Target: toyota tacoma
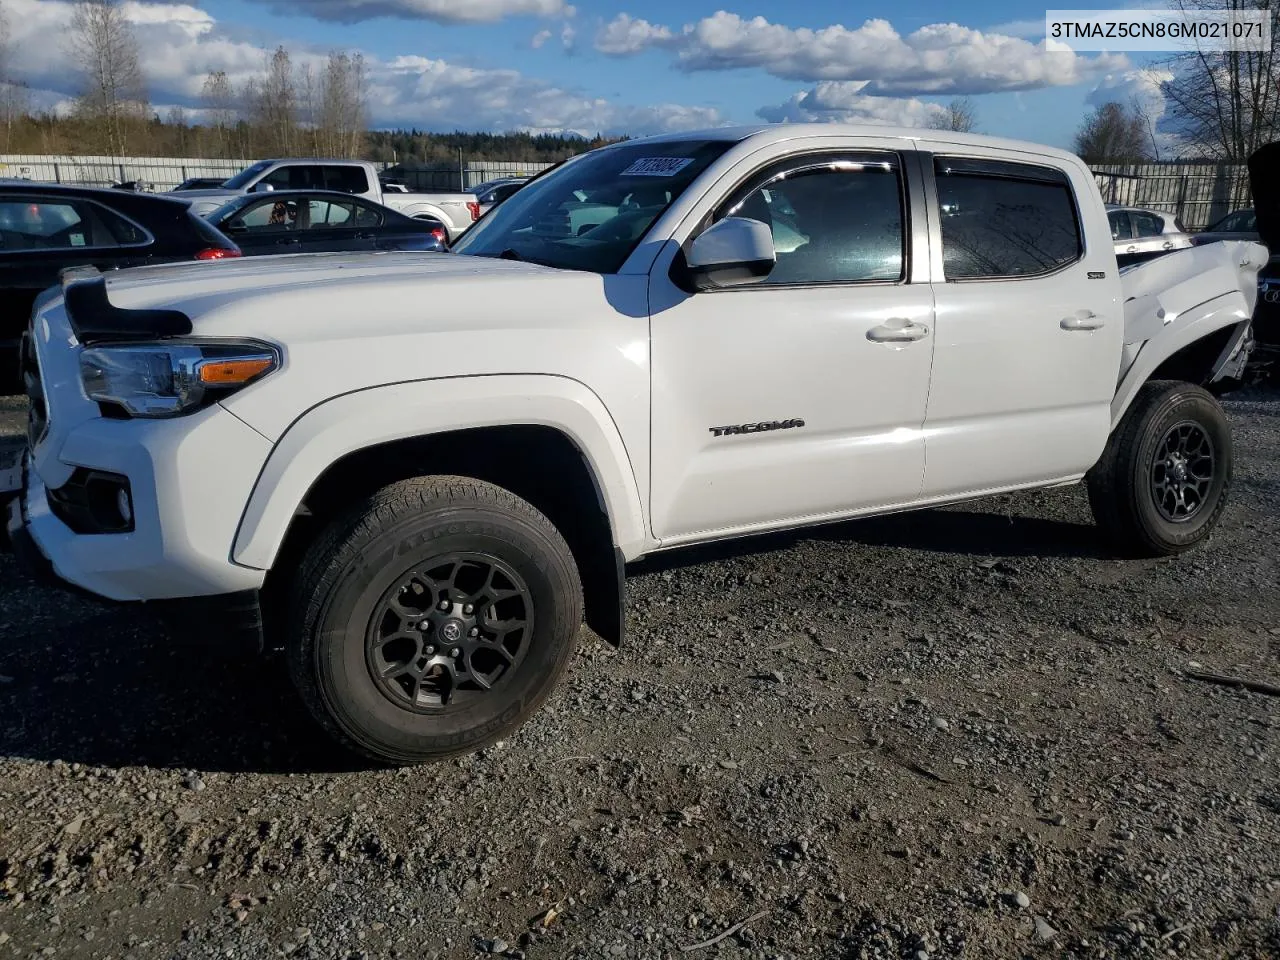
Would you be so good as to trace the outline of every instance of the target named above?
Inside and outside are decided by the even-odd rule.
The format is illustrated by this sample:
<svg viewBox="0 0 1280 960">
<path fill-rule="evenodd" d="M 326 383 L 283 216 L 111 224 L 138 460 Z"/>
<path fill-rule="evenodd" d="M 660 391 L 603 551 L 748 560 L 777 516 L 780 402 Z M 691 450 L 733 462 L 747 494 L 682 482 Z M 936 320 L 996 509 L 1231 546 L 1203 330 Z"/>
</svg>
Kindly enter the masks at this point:
<svg viewBox="0 0 1280 960">
<path fill-rule="evenodd" d="M 584 622 L 609 643 L 622 641 L 624 564 L 659 550 L 1083 481 L 1102 533 L 1126 556 L 1174 555 L 1205 541 L 1226 507 L 1233 460 L 1231 429 L 1209 387 L 1239 375 L 1250 350 L 1250 318 L 1267 249 L 1249 241 L 1196 246 L 1120 272 L 1105 207 L 1088 167 L 1073 154 L 1032 144 L 949 132 L 834 125 L 767 125 L 637 139 L 586 152 L 540 175 L 464 233 L 450 257 L 411 253 L 321 254 L 69 274 L 37 300 L 24 343 L 24 376 L 30 400 L 28 451 L 11 472 L 10 538 L 27 568 L 110 600 L 201 605 L 284 652 L 296 687 L 319 723 L 344 744 L 382 763 L 411 764 L 475 750 L 510 733 L 539 708 L 565 672 Z"/>
</svg>

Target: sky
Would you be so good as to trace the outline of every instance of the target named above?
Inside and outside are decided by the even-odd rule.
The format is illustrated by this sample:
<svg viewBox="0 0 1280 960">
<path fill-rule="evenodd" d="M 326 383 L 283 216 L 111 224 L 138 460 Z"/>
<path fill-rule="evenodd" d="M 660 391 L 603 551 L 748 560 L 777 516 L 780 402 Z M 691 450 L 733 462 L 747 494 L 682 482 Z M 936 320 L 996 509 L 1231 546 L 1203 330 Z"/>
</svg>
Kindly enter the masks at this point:
<svg viewBox="0 0 1280 960">
<path fill-rule="evenodd" d="M 203 79 L 211 70 L 225 70 L 236 84 L 263 70 L 265 57 L 280 43 L 299 61 L 320 61 L 332 50 L 362 51 L 370 66 L 370 113 L 375 127 L 409 126 L 430 130 L 540 131 L 639 135 L 739 123 L 815 120 L 925 125 L 953 96 L 973 97 L 980 132 L 1067 146 L 1084 115 L 1098 102 L 1139 96 L 1157 116 L 1163 107 L 1149 62 L 1139 54 L 1047 52 L 1044 47 L 1044 8 L 998 0 L 869 4 L 843 0 L 403 0 L 124 0 L 125 13 L 135 26 L 152 104 L 162 113 L 176 104 L 198 112 Z M 77 82 L 65 47 L 71 0 L 0 0 L 10 29 L 9 72 L 30 86 L 37 104 L 53 108 L 68 103 Z"/>
</svg>

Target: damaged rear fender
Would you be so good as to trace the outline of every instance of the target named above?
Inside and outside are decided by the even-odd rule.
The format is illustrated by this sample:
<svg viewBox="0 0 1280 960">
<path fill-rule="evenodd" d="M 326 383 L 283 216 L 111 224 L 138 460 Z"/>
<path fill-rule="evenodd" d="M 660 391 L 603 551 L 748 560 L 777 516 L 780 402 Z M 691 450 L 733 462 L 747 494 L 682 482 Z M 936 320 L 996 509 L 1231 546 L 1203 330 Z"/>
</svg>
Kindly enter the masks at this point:
<svg viewBox="0 0 1280 960">
<path fill-rule="evenodd" d="M 1210 366 L 1207 381 L 1227 375 L 1247 358 L 1249 324 L 1257 296 L 1257 273 L 1268 261 L 1268 251 L 1260 244 L 1242 241 L 1223 241 L 1179 251 L 1122 271 L 1121 280 L 1125 296 L 1125 340 L 1120 375 L 1111 409 L 1113 429 L 1143 384 L 1167 361 L 1186 348 L 1229 327 L 1236 328 Z"/>
</svg>

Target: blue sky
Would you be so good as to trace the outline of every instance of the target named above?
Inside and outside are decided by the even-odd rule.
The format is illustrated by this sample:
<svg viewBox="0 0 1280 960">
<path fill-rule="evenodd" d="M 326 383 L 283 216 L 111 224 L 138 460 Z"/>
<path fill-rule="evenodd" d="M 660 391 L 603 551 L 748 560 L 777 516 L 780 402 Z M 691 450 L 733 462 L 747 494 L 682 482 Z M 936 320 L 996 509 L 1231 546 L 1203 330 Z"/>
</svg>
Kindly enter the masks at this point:
<svg viewBox="0 0 1280 960">
<path fill-rule="evenodd" d="M 282 42 L 300 62 L 318 62 L 330 49 L 363 50 L 371 65 L 371 110 L 376 125 L 412 124 L 429 129 L 524 129 L 637 134 L 730 122 L 791 119 L 860 120 L 921 125 L 954 95 L 973 96 L 981 131 L 1065 146 L 1092 103 L 1138 94 L 1158 106 L 1158 97 L 1138 55 L 1045 53 L 1041 41 L 1044 8 L 991 0 L 964 6 L 931 0 L 900 6 L 812 0 L 783 3 L 754 0 L 403 0 L 124 0 L 140 40 L 153 105 L 200 109 L 199 88 L 209 69 L 224 69 L 239 83 L 261 69 L 264 54 Z M 63 103 L 75 91 L 63 46 L 68 0 L 0 0 L 12 33 L 11 69 L 47 104 Z"/>
</svg>

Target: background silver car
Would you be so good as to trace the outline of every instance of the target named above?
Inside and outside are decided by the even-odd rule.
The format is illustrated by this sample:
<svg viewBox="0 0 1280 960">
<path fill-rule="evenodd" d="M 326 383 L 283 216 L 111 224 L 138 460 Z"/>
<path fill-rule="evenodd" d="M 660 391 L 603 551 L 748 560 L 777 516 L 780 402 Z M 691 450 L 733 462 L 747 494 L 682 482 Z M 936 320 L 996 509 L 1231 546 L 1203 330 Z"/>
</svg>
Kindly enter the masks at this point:
<svg viewBox="0 0 1280 960">
<path fill-rule="evenodd" d="M 1192 246 L 1191 236 L 1186 232 L 1181 223 L 1171 214 L 1139 207 L 1115 205 L 1107 205 L 1108 215 L 1117 256 L 1128 254 L 1144 254 L 1186 248 Z"/>
</svg>

